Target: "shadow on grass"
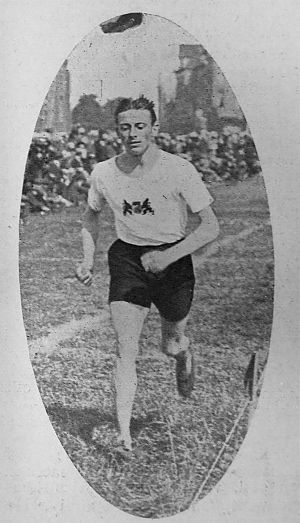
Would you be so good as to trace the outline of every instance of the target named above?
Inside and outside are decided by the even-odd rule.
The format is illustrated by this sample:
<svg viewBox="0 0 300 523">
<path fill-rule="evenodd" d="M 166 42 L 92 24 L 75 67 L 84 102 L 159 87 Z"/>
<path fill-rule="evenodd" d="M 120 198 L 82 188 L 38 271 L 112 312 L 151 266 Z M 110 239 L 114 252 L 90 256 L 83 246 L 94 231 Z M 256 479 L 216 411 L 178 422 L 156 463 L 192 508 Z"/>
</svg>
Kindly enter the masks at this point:
<svg viewBox="0 0 300 523">
<path fill-rule="evenodd" d="M 76 437 L 80 437 L 84 441 L 89 444 L 93 442 L 93 429 L 102 424 L 110 424 L 115 427 L 116 423 L 116 418 L 110 413 L 106 412 L 102 412 L 94 408 L 87 408 L 79 409 L 66 407 L 58 403 L 56 403 L 47 407 L 46 409 L 50 419 L 54 426 L 59 427 L 60 431 L 64 431 L 69 433 Z"/>
<path fill-rule="evenodd" d="M 107 426 L 116 431 L 118 426 L 116 416 L 111 413 L 98 410 L 94 408 L 87 408 L 79 409 L 67 407 L 58 403 L 54 403 L 46 408 L 48 416 L 55 427 L 59 427 L 59 432 L 66 432 L 82 439 L 88 444 L 95 443 L 93 440 L 93 430 L 103 425 Z M 133 437 L 136 438 L 142 430 L 150 425 L 160 424 L 159 417 L 159 413 L 152 412 L 141 418 L 131 418 L 130 430 Z"/>
</svg>

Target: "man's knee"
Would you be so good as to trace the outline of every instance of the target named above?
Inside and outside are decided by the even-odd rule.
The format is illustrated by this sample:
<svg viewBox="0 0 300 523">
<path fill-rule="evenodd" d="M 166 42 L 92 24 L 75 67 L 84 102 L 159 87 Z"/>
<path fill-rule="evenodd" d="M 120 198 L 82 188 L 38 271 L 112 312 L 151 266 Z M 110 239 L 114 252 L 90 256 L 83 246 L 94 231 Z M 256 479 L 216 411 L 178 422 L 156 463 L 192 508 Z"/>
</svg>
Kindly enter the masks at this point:
<svg viewBox="0 0 300 523">
<path fill-rule="evenodd" d="M 117 355 L 118 359 L 123 361 L 124 363 L 127 362 L 128 364 L 135 363 L 139 348 L 138 344 L 138 340 L 131 337 L 130 338 L 121 336 L 119 336 L 117 342 Z"/>
<path fill-rule="evenodd" d="M 189 339 L 184 335 L 175 334 L 172 336 L 170 336 L 163 338 L 162 343 L 162 350 L 166 355 L 175 357 L 178 353 L 184 350 L 187 350 L 189 343 Z"/>
</svg>

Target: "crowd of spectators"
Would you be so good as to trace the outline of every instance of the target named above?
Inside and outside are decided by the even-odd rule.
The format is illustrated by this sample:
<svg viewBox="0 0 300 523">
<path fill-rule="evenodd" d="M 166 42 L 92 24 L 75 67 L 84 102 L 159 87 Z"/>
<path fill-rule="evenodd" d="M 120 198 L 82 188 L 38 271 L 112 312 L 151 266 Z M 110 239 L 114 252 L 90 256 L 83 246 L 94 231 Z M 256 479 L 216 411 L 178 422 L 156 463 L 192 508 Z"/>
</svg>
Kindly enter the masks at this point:
<svg viewBox="0 0 300 523">
<path fill-rule="evenodd" d="M 94 164 L 112 157 L 122 151 L 122 145 L 115 131 L 86 131 L 80 124 L 73 126 L 70 133 L 54 133 L 50 131 L 34 134 L 28 155 L 25 171 L 22 195 L 21 214 L 22 220 L 27 212 L 36 212 L 45 213 L 63 206 L 75 206 L 86 200 L 89 186 L 90 175 Z M 232 182 L 241 181 L 260 172 L 260 167 L 253 139 L 248 131 L 243 131 L 238 127 L 226 126 L 221 133 L 204 129 L 200 133 L 192 132 L 186 135 L 171 135 L 167 133 L 159 133 L 156 138 L 157 144 L 160 148 L 173 154 L 179 155 L 193 163 L 199 174 L 206 183 L 228 181 Z"/>
</svg>

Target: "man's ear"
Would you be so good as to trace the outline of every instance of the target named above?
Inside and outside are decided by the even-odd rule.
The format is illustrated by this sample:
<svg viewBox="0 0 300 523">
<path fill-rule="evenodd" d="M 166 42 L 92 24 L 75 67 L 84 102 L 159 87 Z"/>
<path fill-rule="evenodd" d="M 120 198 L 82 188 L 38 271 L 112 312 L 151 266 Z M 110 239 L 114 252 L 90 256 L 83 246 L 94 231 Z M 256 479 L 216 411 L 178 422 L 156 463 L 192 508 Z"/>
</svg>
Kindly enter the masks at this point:
<svg viewBox="0 0 300 523">
<path fill-rule="evenodd" d="M 152 127 L 152 134 L 155 138 L 156 137 L 159 131 L 159 123 L 157 120 Z"/>
</svg>

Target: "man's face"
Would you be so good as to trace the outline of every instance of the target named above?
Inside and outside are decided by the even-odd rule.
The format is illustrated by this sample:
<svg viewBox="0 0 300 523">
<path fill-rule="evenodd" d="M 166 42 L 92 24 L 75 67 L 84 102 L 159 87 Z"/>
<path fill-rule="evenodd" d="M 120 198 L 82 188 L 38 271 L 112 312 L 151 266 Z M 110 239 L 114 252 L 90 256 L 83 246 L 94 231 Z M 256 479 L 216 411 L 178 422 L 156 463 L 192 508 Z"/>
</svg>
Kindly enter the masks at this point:
<svg viewBox="0 0 300 523">
<path fill-rule="evenodd" d="M 150 111 L 143 109 L 131 109 L 118 114 L 117 132 L 125 147 L 127 153 L 133 156 L 142 156 L 152 141 L 154 130 L 152 124 Z"/>
</svg>

